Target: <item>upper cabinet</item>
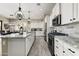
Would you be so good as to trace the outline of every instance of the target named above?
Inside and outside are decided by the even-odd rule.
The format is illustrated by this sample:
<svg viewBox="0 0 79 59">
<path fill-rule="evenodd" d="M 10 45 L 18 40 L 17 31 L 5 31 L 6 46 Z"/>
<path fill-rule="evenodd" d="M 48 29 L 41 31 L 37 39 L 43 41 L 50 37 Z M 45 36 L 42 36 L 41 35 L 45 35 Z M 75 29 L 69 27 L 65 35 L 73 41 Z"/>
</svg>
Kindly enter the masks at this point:
<svg viewBox="0 0 79 59">
<path fill-rule="evenodd" d="M 66 24 L 70 22 L 71 20 L 72 22 L 72 10 L 73 6 L 72 8 L 72 3 L 62 3 L 61 6 L 61 12 L 62 18 L 61 16 L 62 20 L 61 23 L 64 24 Z"/>
<path fill-rule="evenodd" d="M 52 10 L 52 13 L 50 15 L 50 27 L 52 27 L 52 21 L 56 16 L 60 14 L 60 3 L 59 3 L 55 4 L 55 5 Z"/>
<path fill-rule="evenodd" d="M 58 2 L 54 7 L 52 11 L 53 17 L 54 19 L 58 14 L 59 16 L 60 10 L 60 4 Z"/>
<path fill-rule="evenodd" d="M 78 13 L 79 15 L 78 11 L 79 7 L 77 3 L 61 3 L 61 12 L 62 18 L 61 16 L 62 20 L 61 23 L 64 24 L 66 24 L 79 21 L 78 18 L 79 18 Z"/>
<path fill-rule="evenodd" d="M 58 14 L 59 15 L 60 12 L 59 7 L 59 3 L 58 3 L 54 6 L 53 11 L 53 15 L 55 18 Z"/>
</svg>

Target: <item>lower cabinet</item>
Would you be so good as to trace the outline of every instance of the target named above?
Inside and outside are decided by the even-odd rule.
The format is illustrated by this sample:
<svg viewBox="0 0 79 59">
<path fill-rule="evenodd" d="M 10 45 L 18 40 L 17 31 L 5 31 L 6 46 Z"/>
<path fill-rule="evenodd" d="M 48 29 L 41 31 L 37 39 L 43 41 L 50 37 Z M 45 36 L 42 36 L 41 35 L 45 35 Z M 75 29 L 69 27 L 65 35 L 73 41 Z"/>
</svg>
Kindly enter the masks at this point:
<svg viewBox="0 0 79 59">
<path fill-rule="evenodd" d="M 0 38 L 0 56 L 7 56 L 8 54 L 8 39 L 2 38 Z"/>
<path fill-rule="evenodd" d="M 8 39 L 2 39 L 2 56 L 8 56 Z"/>
<path fill-rule="evenodd" d="M 63 54 L 63 48 L 62 41 L 59 41 L 58 37 L 57 39 L 56 37 L 54 41 L 55 41 L 54 51 L 55 49 L 55 55 L 58 56 L 62 56 Z"/>
<path fill-rule="evenodd" d="M 79 56 L 79 49 L 75 48 L 69 44 L 60 39 L 56 38 L 55 39 L 55 44 L 54 48 L 55 52 L 55 56 Z"/>
<path fill-rule="evenodd" d="M 66 55 L 67 53 L 67 56 L 79 56 L 79 49 L 75 48 L 70 45 L 66 43 L 64 45 L 64 50 Z"/>
</svg>

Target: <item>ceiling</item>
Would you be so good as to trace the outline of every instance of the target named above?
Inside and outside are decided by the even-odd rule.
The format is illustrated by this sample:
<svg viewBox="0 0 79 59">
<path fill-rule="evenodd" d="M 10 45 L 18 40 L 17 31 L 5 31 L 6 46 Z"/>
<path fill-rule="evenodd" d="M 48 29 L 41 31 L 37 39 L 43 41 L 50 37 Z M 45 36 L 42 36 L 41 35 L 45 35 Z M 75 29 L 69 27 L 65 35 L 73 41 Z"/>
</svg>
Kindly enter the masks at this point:
<svg viewBox="0 0 79 59">
<path fill-rule="evenodd" d="M 30 18 L 33 19 L 40 20 L 38 19 L 43 19 L 44 17 L 44 15 L 49 14 L 51 13 L 52 9 L 55 4 L 53 3 L 40 3 L 40 5 L 38 4 L 37 6 L 37 3 L 22 3 L 21 5 L 22 11 L 25 16 L 25 19 L 28 19 L 29 15 L 28 11 L 30 11 Z M 18 9 L 19 5 L 19 3 L 0 3 L 0 15 L 2 15 L 8 18 L 13 19 L 17 19 L 15 17 L 15 13 Z M 13 15 L 13 16 L 12 17 L 12 15 Z"/>
</svg>

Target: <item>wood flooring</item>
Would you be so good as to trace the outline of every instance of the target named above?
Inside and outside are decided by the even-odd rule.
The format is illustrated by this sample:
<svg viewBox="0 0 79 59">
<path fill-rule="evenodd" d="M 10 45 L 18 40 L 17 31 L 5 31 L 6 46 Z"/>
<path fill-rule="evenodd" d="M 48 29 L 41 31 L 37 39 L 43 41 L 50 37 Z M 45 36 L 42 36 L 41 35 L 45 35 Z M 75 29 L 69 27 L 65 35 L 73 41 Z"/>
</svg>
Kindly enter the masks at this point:
<svg viewBox="0 0 79 59">
<path fill-rule="evenodd" d="M 44 39 L 44 37 L 36 37 L 36 39 L 28 55 L 29 56 L 51 56 L 50 52 L 49 51 L 48 46 Z"/>
</svg>

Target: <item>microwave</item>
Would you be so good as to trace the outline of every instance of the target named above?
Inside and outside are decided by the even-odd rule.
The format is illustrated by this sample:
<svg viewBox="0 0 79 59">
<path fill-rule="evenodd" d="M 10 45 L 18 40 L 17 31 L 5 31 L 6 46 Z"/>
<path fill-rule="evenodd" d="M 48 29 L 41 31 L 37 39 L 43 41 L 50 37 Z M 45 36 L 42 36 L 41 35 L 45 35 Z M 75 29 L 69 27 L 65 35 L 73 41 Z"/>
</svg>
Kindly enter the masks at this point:
<svg viewBox="0 0 79 59">
<path fill-rule="evenodd" d="M 60 26 L 61 24 L 61 14 L 57 16 L 53 19 L 52 20 L 52 26 Z"/>
</svg>

